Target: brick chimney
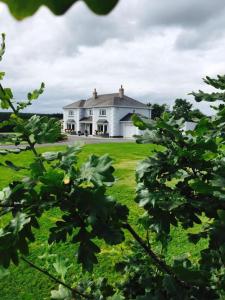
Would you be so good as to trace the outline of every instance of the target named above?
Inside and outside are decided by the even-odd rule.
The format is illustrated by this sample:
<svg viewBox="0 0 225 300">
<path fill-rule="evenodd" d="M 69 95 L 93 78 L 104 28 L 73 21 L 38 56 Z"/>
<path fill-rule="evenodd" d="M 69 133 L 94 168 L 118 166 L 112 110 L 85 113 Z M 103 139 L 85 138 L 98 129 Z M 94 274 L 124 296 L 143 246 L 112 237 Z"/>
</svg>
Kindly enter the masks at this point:
<svg viewBox="0 0 225 300">
<path fill-rule="evenodd" d="M 96 99 L 97 98 L 97 94 L 96 87 L 93 92 L 93 98 Z"/>
<path fill-rule="evenodd" d="M 124 89 L 122 85 L 121 86 L 119 90 L 119 97 L 122 98 L 124 97 Z"/>
</svg>

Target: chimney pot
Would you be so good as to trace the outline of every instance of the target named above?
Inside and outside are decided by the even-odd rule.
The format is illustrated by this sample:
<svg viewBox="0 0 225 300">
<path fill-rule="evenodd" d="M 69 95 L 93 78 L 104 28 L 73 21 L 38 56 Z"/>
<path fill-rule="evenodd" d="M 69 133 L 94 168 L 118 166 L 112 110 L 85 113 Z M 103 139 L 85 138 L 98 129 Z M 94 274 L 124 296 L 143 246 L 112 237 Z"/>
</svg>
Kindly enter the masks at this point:
<svg viewBox="0 0 225 300">
<path fill-rule="evenodd" d="M 93 92 L 93 98 L 96 99 L 97 98 L 97 94 L 96 87 Z"/>
<path fill-rule="evenodd" d="M 122 98 L 124 97 L 124 89 L 122 85 L 121 86 L 119 90 L 119 97 Z"/>
</svg>

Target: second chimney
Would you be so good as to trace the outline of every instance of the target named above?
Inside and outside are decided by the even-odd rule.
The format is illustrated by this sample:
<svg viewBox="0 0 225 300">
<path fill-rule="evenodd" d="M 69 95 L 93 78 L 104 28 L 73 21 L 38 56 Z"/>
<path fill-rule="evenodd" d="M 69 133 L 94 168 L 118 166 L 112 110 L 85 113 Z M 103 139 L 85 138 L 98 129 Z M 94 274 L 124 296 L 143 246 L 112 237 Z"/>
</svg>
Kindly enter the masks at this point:
<svg viewBox="0 0 225 300">
<path fill-rule="evenodd" d="M 119 97 L 122 98 L 124 97 L 124 89 L 122 85 L 121 86 L 119 90 Z"/>
<path fill-rule="evenodd" d="M 97 94 L 96 87 L 93 92 L 93 98 L 96 99 L 97 98 Z"/>
</svg>

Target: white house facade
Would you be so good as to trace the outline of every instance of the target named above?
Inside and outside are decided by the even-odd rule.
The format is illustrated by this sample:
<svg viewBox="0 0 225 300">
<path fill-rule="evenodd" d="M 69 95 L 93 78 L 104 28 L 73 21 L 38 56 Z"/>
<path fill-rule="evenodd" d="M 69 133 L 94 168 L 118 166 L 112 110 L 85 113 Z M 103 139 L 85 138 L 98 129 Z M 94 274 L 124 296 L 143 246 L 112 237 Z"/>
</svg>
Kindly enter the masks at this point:
<svg viewBox="0 0 225 300">
<path fill-rule="evenodd" d="M 141 133 L 138 128 L 133 125 L 132 120 L 132 114 L 138 114 L 145 118 L 151 118 L 151 109 L 146 105 L 141 102 L 131 98 L 125 95 L 122 85 L 118 93 L 98 95 L 96 89 L 94 91 L 92 97 L 86 100 L 80 100 L 63 107 L 63 125 L 64 131 L 71 131 L 75 134 L 98 135 L 108 137 L 121 137 L 130 138 Z"/>
</svg>

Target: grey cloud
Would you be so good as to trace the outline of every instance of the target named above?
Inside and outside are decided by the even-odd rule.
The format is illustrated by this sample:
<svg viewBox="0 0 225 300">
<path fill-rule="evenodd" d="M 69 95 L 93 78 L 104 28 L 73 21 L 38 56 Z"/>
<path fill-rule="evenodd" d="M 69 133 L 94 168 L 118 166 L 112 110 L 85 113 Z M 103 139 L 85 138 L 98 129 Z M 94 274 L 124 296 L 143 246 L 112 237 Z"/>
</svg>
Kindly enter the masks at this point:
<svg viewBox="0 0 225 300">
<path fill-rule="evenodd" d="M 151 1 L 145 1 L 144 5 L 145 7 L 141 14 L 143 20 L 142 22 L 147 25 L 171 26 L 188 27 L 196 27 L 208 22 L 212 19 L 220 15 L 225 8 L 225 2 L 222 0 L 209 1 L 201 0 L 195 1 L 197 0 L 175 0 L 171 1 L 165 0 L 158 1 L 156 0 Z"/>
<path fill-rule="evenodd" d="M 58 18 L 52 15 L 45 9 L 40 10 L 33 18 L 18 23 L 11 18 L 4 8 L 0 21 L 1 29 L 7 33 L 7 51 L 0 70 L 5 70 L 7 74 L 5 85 L 13 87 L 16 96 L 21 100 L 28 91 L 38 87 L 41 81 L 46 82 L 46 90 L 43 96 L 28 110 L 42 112 L 59 112 L 64 105 L 79 98 L 89 97 L 95 86 L 100 93 L 115 92 L 121 83 L 125 85 L 126 93 L 132 97 L 145 101 L 171 104 L 176 97 L 187 97 L 188 92 L 202 88 L 201 77 L 224 72 L 225 64 L 225 56 L 224 52 L 225 38 L 223 32 L 225 16 L 225 2 L 220 0 L 141 0 L 121 0 L 116 9 L 108 17 L 100 17 L 93 14 L 81 3 L 73 7 L 66 15 Z M 205 111 L 209 111 L 208 107 L 204 106 Z"/>
<path fill-rule="evenodd" d="M 214 21 L 221 16 L 224 17 L 225 4 L 224 0 L 207 1 L 205 0 L 157 0 L 137 0 L 129 1 L 121 0 L 116 9 L 109 15 L 105 17 L 96 16 L 88 11 L 85 6 L 81 3 L 72 9 L 68 14 L 66 21 L 66 26 L 69 32 L 74 33 L 67 37 L 67 42 L 70 50 L 72 46 L 75 50 L 78 45 L 95 46 L 102 44 L 107 40 L 114 38 L 128 41 L 141 34 L 155 30 L 157 28 L 162 28 L 175 27 L 187 30 L 191 29 L 195 31 L 201 31 L 201 27 L 203 27 L 207 24 Z"/>
<path fill-rule="evenodd" d="M 216 18 L 209 20 L 204 24 L 197 30 L 194 28 L 190 28 L 182 31 L 178 37 L 175 45 L 178 49 L 182 50 L 186 50 L 199 49 L 203 51 L 215 47 L 216 43 L 220 43 L 220 39 L 221 41 L 225 35 L 224 31 L 225 23 L 225 9 L 221 10 L 223 11 L 218 12 Z"/>
</svg>

